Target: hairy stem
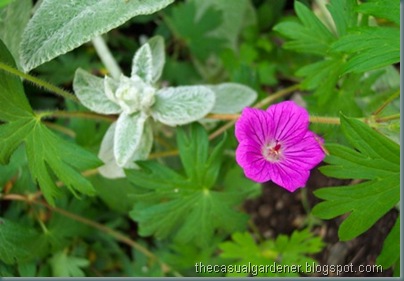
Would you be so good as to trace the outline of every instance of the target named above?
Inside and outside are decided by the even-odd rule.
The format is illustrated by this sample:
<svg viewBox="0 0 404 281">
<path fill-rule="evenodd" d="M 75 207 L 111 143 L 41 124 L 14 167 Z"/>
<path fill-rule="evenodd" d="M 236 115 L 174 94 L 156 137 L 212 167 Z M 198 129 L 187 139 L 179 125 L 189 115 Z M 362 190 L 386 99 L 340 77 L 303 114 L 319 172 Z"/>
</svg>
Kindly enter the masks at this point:
<svg viewBox="0 0 404 281">
<path fill-rule="evenodd" d="M 396 120 L 400 119 L 400 113 L 396 113 L 398 114 L 388 115 L 390 116 L 379 117 L 375 118 L 375 121 L 379 123 L 386 122 L 394 120 Z"/>
<path fill-rule="evenodd" d="M 255 104 L 254 107 L 257 108 L 261 108 L 272 103 L 276 100 L 281 98 L 300 88 L 300 84 L 296 84 L 278 91 L 269 96 Z"/>
<path fill-rule="evenodd" d="M 178 155 L 179 152 L 176 148 L 175 150 L 165 151 L 161 152 L 151 153 L 148 158 L 150 161 L 150 159 L 154 159 L 164 157 L 174 156 Z"/>
<path fill-rule="evenodd" d="M 400 89 L 396 91 L 379 107 L 379 108 L 372 114 L 376 116 L 378 115 L 394 100 L 398 97 L 400 96 Z"/>
<path fill-rule="evenodd" d="M 15 68 L 1 62 L 0 63 L 0 69 L 1 69 L 9 73 L 20 77 L 32 83 L 41 88 L 43 88 L 48 91 L 54 93 L 67 99 L 74 100 L 72 101 L 78 102 L 78 100 L 76 96 L 71 93 L 60 88 L 50 83 L 25 73 Z"/>
<path fill-rule="evenodd" d="M 62 209 L 55 207 L 51 206 L 44 202 L 38 201 L 31 197 L 27 197 L 19 194 L 9 194 L 2 197 L 1 199 L 6 200 L 17 201 L 21 201 L 32 204 L 44 206 L 51 211 L 58 213 L 66 217 L 92 227 L 105 233 L 113 237 L 117 240 L 137 250 L 142 253 L 149 258 L 158 262 L 161 266 L 164 272 L 172 272 L 175 276 L 180 277 L 182 275 L 174 270 L 168 265 L 159 259 L 159 258 L 146 248 L 133 240 L 127 236 L 113 229 L 94 221 Z"/>
<path fill-rule="evenodd" d="M 56 131 L 58 131 L 72 138 L 74 138 L 76 137 L 76 133 L 72 130 L 70 129 L 55 123 L 45 121 L 44 124 L 50 128 Z"/>
<path fill-rule="evenodd" d="M 107 45 L 104 40 L 100 35 L 92 39 L 93 46 L 94 46 L 97 53 L 103 63 L 113 78 L 117 79 L 121 76 L 122 72 L 119 66 L 114 58 L 111 53 Z"/>
<path fill-rule="evenodd" d="M 334 125 L 340 125 L 340 119 L 337 117 L 330 117 L 314 116 L 310 116 L 310 119 L 309 119 L 311 123 L 329 124 Z"/>
<path fill-rule="evenodd" d="M 217 137 L 223 133 L 228 129 L 230 128 L 235 124 L 236 120 L 233 120 L 225 124 L 221 127 L 209 135 L 209 140 L 212 140 Z"/>
</svg>

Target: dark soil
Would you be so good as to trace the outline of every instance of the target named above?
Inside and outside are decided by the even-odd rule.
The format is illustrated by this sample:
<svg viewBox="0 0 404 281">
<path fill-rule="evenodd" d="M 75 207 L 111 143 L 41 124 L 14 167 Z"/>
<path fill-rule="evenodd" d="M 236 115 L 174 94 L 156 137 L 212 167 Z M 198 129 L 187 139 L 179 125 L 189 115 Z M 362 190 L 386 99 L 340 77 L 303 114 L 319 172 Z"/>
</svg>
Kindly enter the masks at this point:
<svg viewBox="0 0 404 281">
<path fill-rule="evenodd" d="M 358 272 L 359 265 L 370 266 L 375 264 L 377 256 L 380 254 L 384 240 L 393 226 L 398 214 L 398 210 L 391 210 L 374 225 L 373 227 L 363 234 L 352 240 L 341 242 L 338 238 L 338 228 L 344 218 L 343 216 L 330 220 L 325 220 L 316 225 L 313 230 L 316 234 L 321 236 L 326 245 L 322 252 L 313 256 L 320 265 L 348 265 L 352 263 L 354 272 L 338 275 L 344 277 L 390 277 L 394 275 L 391 269 L 385 270 L 382 272 Z M 274 238 L 281 234 L 291 234 L 294 230 L 304 228 L 307 216 L 305 209 L 302 204 L 302 190 L 291 193 L 271 182 L 265 184 L 262 195 L 256 199 L 247 201 L 245 205 L 246 211 L 251 215 L 253 220 L 261 235 L 265 238 Z M 320 173 L 316 168 L 312 172 L 306 188 L 307 194 L 307 200 L 311 208 L 321 200 L 313 196 L 313 191 L 322 187 L 346 185 L 350 182 L 326 177 Z M 321 273 L 314 276 L 325 276 Z M 337 276 L 331 273 L 327 276 Z"/>
</svg>

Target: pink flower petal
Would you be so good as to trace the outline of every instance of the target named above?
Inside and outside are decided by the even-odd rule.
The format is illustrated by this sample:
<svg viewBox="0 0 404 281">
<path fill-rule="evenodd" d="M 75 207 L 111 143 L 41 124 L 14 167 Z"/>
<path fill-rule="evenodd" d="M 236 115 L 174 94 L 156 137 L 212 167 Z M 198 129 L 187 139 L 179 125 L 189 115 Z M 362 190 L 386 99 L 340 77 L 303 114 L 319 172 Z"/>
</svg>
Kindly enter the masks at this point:
<svg viewBox="0 0 404 281">
<path fill-rule="evenodd" d="M 236 160 L 239 165 L 243 168 L 246 176 L 247 177 L 257 182 L 265 182 L 271 179 L 270 175 L 272 170 L 269 162 L 264 159 L 261 152 L 261 147 L 257 145 L 254 141 L 246 139 L 240 143 L 236 151 Z"/>
<path fill-rule="evenodd" d="M 291 101 L 286 101 L 270 106 L 267 110 L 271 119 L 274 123 L 275 129 L 275 140 L 281 141 L 285 145 L 293 144 L 299 142 L 303 138 L 305 134 L 308 129 L 309 121 L 309 116 L 306 110 L 295 103 Z"/>
<path fill-rule="evenodd" d="M 236 137 L 239 142 L 243 141 L 245 139 L 250 139 L 254 140 L 258 144 L 262 144 L 266 142 L 269 137 L 273 136 L 273 123 L 268 114 L 264 111 L 259 109 L 249 108 L 245 108 L 242 112 L 241 116 L 238 120 L 235 125 L 235 133 Z"/>
<path fill-rule="evenodd" d="M 279 163 L 274 165 L 274 173 L 272 176 L 272 181 L 291 192 L 293 192 L 297 189 L 305 186 L 310 174 L 309 170 L 301 169 L 296 169 L 292 166 L 290 166 L 284 163 Z"/>
<path fill-rule="evenodd" d="M 306 135 L 303 138 L 300 142 L 293 145 L 285 148 L 284 155 L 285 160 L 284 163 L 289 166 L 293 167 L 296 169 L 305 169 L 310 170 L 316 166 L 324 159 L 325 155 L 319 143 L 323 141 L 311 131 L 307 131 Z"/>
<path fill-rule="evenodd" d="M 325 156 L 324 152 L 321 147 L 322 140 L 312 132 L 308 130 L 309 120 L 309 116 L 306 110 L 292 102 L 289 101 L 276 104 L 271 106 L 265 111 L 257 109 L 245 108 L 236 124 L 235 134 L 239 142 L 239 145 L 236 151 L 236 161 L 244 170 L 245 176 L 257 182 L 265 182 L 271 180 L 286 189 L 292 192 L 301 187 L 304 187 L 308 179 L 311 169 L 320 163 Z"/>
</svg>

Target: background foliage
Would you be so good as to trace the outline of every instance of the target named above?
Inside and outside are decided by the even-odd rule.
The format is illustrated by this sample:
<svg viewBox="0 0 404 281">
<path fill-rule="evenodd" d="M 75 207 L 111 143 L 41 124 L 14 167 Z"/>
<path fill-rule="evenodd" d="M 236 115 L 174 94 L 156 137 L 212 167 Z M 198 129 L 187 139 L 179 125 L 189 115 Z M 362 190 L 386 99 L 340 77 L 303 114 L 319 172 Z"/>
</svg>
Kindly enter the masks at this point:
<svg viewBox="0 0 404 281">
<path fill-rule="evenodd" d="M 397 65 L 400 61 L 400 18 L 398 1 L 373 0 L 365 1 L 348 0 L 334 1 L 209 0 L 165 1 L 143 0 L 78 1 L 73 6 L 57 0 L 2 0 L 0 7 L 0 276 L 240 276 L 249 273 L 195 273 L 195 263 L 233 265 L 251 263 L 301 264 L 315 262 L 314 254 L 320 253 L 326 245 L 314 231 L 313 218 L 330 219 L 346 214 L 338 232 L 340 240 L 350 240 L 362 234 L 391 209 L 398 208 L 400 195 L 400 108 L 399 104 L 400 82 Z M 133 54 L 147 39 L 157 34 L 164 38 L 166 63 L 158 86 L 207 85 L 222 95 L 222 103 L 234 88 L 233 84 L 214 85 L 231 82 L 248 86 L 258 93 L 257 108 L 286 98 L 295 100 L 307 106 L 312 122 L 311 129 L 322 136 L 329 154 L 320 170 L 327 177 L 354 180 L 352 184 L 336 187 L 324 187 L 313 193 L 322 201 L 307 213 L 308 220 L 292 233 L 280 234 L 276 237 L 262 238 L 243 207 L 246 200 L 260 196 L 263 187 L 246 179 L 234 160 L 235 141 L 231 121 L 211 116 L 196 123 L 175 128 L 157 123 L 153 124 L 154 144 L 148 160 L 138 162 L 140 170 L 127 170 L 125 179 L 106 179 L 96 172 L 101 162 L 96 156 L 105 132 L 116 117 L 91 113 L 71 93 L 74 74 L 79 67 L 102 78 L 108 71 L 98 57 L 93 39 L 99 35 L 105 41 L 123 71 L 130 74 Z M 398 217 L 383 244 L 383 249 L 375 262 L 399 275 L 400 221 Z M 213 113 L 227 113 L 233 120 L 241 106 L 228 108 L 221 106 Z M 313 192 L 308 186 L 303 192 Z M 259 276 L 275 276 L 271 273 Z"/>
</svg>

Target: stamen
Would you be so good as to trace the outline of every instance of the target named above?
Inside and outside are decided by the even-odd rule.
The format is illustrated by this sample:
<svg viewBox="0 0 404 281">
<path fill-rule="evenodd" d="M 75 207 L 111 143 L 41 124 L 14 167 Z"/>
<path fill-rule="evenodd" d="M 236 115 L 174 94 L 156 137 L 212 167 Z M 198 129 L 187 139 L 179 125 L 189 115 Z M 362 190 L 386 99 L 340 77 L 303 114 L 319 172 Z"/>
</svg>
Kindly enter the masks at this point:
<svg viewBox="0 0 404 281">
<path fill-rule="evenodd" d="M 281 144 L 277 141 L 273 142 L 272 142 L 267 145 L 263 147 L 262 152 L 263 155 L 266 160 L 270 162 L 279 162 L 282 156 L 282 152 L 281 148 L 282 148 Z"/>
</svg>

